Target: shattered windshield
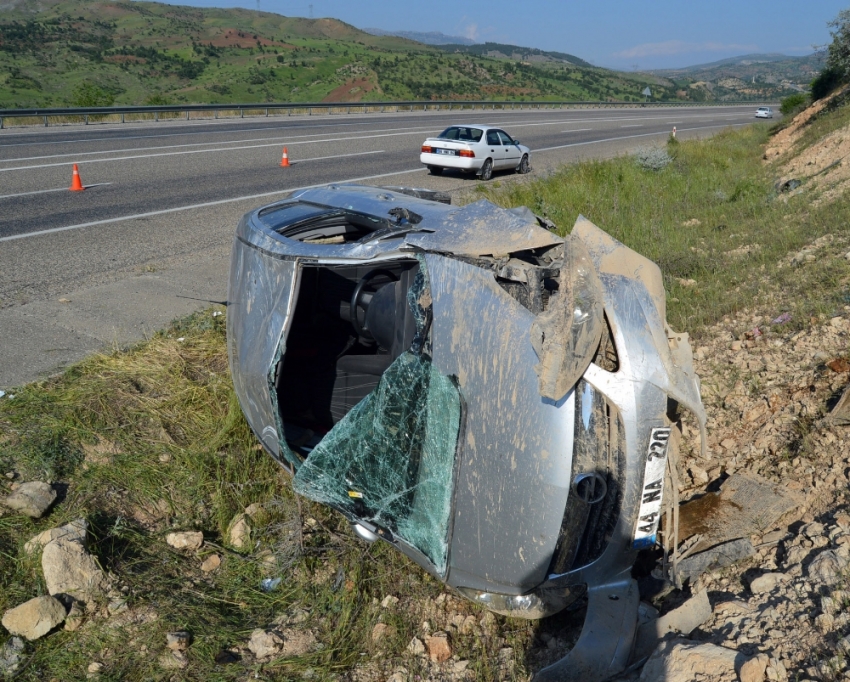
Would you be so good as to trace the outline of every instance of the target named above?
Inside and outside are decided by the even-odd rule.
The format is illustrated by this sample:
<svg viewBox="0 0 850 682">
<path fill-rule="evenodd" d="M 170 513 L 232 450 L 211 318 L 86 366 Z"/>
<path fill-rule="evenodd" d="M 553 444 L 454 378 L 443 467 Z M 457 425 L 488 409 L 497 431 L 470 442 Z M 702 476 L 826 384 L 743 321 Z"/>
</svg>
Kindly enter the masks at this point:
<svg viewBox="0 0 850 682">
<path fill-rule="evenodd" d="M 375 389 L 340 420 L 313 450 L 298 470 L 293 482 L 295 491 L 318 502 L 332 505 L 402 539 L 428 557 L 440 574 L 445 573 L 454 465 L 461 415 L 460 393 L 454 379 L 441 374 L 432 365 L 427 342 L 431 316 L 431 298 L 423 261 L 407 296 L 417 325 L 417 334 L 410 350 L 401 354 L 384 373 Z"/>
</svg>

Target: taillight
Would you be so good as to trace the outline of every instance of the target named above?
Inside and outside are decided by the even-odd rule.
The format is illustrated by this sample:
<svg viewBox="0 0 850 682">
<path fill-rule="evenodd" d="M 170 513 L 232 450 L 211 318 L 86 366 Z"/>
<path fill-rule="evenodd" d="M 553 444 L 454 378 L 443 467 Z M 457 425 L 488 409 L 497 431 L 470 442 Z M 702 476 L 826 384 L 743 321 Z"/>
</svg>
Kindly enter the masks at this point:
<svg viewBox="0 0 850 682">
<path fill-rule="evenodd" d="M 427 145 L 422 145 L 421 150 L 422 153 L 432 153 L 432 147 Z"/>
<path fill-rule="evenodd" d="M 475 158 L 475 156 L 474 151 L 470 150 L 460 150 L 458 154 L 460 157 L 471 158 Z"/>
</svg>

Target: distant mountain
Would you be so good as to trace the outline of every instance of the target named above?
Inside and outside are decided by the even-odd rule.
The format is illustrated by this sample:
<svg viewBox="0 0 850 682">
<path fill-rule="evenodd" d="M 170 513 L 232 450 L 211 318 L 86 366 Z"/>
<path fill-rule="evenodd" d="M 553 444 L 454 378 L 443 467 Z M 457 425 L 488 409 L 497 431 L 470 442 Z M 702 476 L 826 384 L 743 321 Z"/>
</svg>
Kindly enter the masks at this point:
<svg viewBox="0 0 850 682">
<path fill-rule="evenodd" d="M 824 65 L 824 56 L 820 53 L 799 57 L 770 53 L 766 54 L 749 54 L 708 63 L 675 69 L 652 70 L 651 74 L 668 79 L 689 92 L 691 98 L 704 96 L 708 99 L 724 99 L 734 97 L 772 99 L 783 97 L 795 92 L 807 91 L 811 81 L 820 73 Z"/>
<path fill-rule="evenodd" d="M 452 36 L 437 32 L 394 31 L 390 31 L 374 28 L 364 28 L 363 31 L 372 35 L 379 36 L 392 36 L 399 37 L 415 41 L 423 44 L 432 45 L 458 44 L 463 45 L 472 45 L 476 44 L 474 40 L 459 36 Z"/>
<path fill-rule="evenodd" d="M 816 64 L 822 67 L 823 63 L 823 56 L 817 53 L 801 57 L 795 57 L 778 53 L 768 53 L 764 54 L 750 54 L 728 58 L 708 63 L 673 69 L 656 69 L 651 72 L 661 75 L 670 75 L 690 73 L 721 68 L 733 68 L 775 64 L 779 62 L 795 62 L 807 65 Z"/>
<path fill-rule="evenodd" d="M 537 62 L 565 62 L 577 66 L 593 68 L 592 64 L 571 54 L 552 51 L 544 51 L 540 49 L 490 42 L 469 45 L 464 43 L 444 44 L 439 45 L 440 49 L 452 52 L 461 52 L 483 57 L 491 57 L 516 61 Z"/>
</svg>

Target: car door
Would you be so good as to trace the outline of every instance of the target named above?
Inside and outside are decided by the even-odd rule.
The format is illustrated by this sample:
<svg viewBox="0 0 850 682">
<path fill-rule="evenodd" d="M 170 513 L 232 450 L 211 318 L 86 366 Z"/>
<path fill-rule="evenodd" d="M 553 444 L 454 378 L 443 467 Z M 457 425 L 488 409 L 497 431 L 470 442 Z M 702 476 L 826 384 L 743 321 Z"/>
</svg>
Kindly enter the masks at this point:
<svg viewBox="0 0 850 682">
<path fill-rule="evenodd" d="M 522 153 L 518 145 L 508 134 L 501 130 L 497 130 L 502 142 L 505 155 L 505 168 L 514 168 L 518 166 L 520 162 Z"/>
<path fill-rule="evenodd" d="M 494 129 L 491 129 L 486 131 L 486 149 L 492 159 L 494 169 L 501 169 L 506 167 L 505 154 L 505 150 L 502 144 L 498 131 Z"/>
</svg>

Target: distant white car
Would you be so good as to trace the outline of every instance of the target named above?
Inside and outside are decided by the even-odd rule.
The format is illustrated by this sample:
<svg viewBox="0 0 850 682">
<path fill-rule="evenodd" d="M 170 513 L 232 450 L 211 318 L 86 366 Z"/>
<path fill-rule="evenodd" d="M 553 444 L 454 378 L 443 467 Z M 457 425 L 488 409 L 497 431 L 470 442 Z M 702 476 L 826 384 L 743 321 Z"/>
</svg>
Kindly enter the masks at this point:
<svg viewBox="0 0 850 682">
<path fill-rule="evenodd" d="M 759 107 L 755 113 L 755 117 L 760 118 L 773 118 L 773 110 L 769 107 Z"/>
<path fill-rule="evenodd" d="M 426 139 L 421 148 L 420 162 L 427 166 L 431 174 L 439 175 L 446 169 L 457 169 L 468 173 L 475 172 L 485 181 L 490 179 L 494 170 L 514 169 L 519 173 L 527 173 L 530 169 L 530 149 L 514 139 L 501 129 L 484 125 L 465 125 L 452 125 L 442 132 L 438 137 Z"/>
</svg>

